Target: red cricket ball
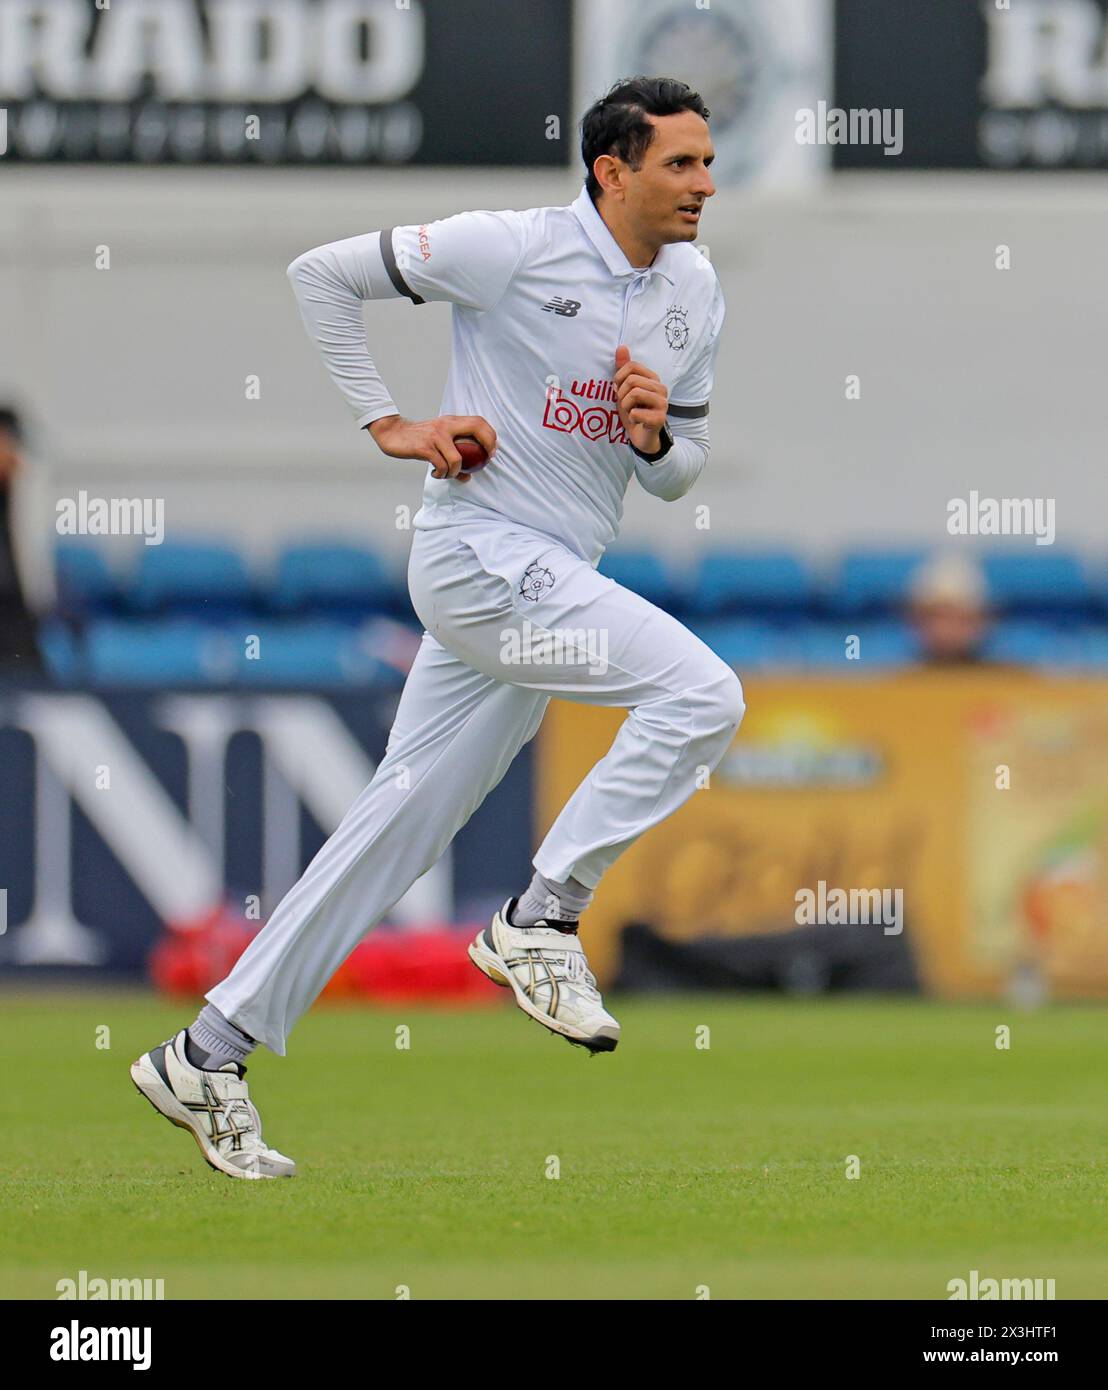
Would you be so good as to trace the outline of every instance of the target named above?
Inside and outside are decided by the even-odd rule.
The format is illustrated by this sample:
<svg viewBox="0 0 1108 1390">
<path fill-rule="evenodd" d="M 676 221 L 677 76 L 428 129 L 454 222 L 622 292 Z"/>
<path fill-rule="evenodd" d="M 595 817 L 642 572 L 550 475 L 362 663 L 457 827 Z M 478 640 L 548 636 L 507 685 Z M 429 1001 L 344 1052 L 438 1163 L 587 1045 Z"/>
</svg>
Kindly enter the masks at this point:
<svg viewBox="0 0 1108 1390">
<path fill-rule="evenodd" d="M 473 473 L 486 465 L 490 459 L 484 447 L 478 440 L 471 436 L 461 436 L 454 439 L 454 444 L 462 459 L 462 467 L 460 471 L 466 473 Z"/>
</svg>

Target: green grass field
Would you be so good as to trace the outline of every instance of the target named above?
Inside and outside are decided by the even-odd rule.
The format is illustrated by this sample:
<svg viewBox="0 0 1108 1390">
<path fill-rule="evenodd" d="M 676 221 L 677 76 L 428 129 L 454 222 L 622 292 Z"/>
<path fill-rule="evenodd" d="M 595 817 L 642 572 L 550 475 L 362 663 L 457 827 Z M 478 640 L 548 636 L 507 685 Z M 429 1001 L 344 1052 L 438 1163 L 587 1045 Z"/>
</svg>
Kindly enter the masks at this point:
<svg viewBox="0 0 1108 1390">
<path fill-rule="evenodd" d="M 970 1276 L 1055 1278 L 1058 1299 L 1108 1295 L 1105 1062 L 1108 1021 L 1102 1009 L 1056 1007 L 1025 1016 L 1004 1005 L 956 1007 L 920 1003 L 798 1002 L 708 997 L 671 1002 L 611 1001 L 624 1027 L 618 1052 L 593 1058 L 547 1035 L 512 1008 L 472 1012 L 319 1008 L 299 1024 L 285 1060 L 259 1050 L 249 1072 L 268 1138 L 300 1165 L 293 1181 L 238 1183 L 209 1170 L 191 1138 L 158 1116 L 129 1082 L 129 1061 L 192 1017 L 190 1011 L 135 993 L 0 995 L 0 1127 L 0 1296 L 53 1299 L 61 1277 L 162 1277 L 166 1297 L 395 1298 L 401 1284 L 416 1298 L 695 1298 L 705 1284 L 714 1298 L 945 1298 L 948 1279 Z M 1011 1026 L 1011 1050 L 996 1050 L 995 1025 Z M 411 1027 L 411 1050 L 396 1050 L 396 1025 Z M 710 1026 L 710 1049 L 694 1046 L 698 1024 Z M 97 1026 L 109 1026 L 111 1049 L 96 1048 Z M 848 1155 L 860 1159 L 860 1178 L 846 1178 Z M 547 1177 L 550 1155 L 560 1162 L 560 1178 Z"/>
</svg>

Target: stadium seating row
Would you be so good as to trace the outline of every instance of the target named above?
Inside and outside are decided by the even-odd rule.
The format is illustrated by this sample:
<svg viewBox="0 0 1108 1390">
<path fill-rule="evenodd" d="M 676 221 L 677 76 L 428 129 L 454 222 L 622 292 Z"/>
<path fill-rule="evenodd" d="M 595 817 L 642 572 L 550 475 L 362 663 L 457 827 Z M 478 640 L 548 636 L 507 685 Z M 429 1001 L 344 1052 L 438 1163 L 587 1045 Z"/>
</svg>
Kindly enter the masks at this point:
<svg viewBox="0 0 1108 1390">
<path fill-rule="evenodd" d="M 411 617 L 403 575 L 394 575 L 372 550 L 344 543 L 294 544 L 283 549 L 270 575 L 256 574 L 234 547 L 197 540 L 143 548 L 129 575 L 116 574 L 100 549 L 87 543 L 67 543 L 57 551 L 61 611 L 68 617 L 183 615 L 219 620 L 246 614 L 325 616 L 350 621 L 375 612 Z M 600 570 L 677 615 L 710 618 L 733 616 L 799 621 L 814 617 L 870 619 L 896 616 L 904 604 L 913 575 L 926 557 L 922 551 L 861 550 L 844 555 L 832 574 L 823 576 L 805 559 L 788 551 L 711 550 L 690 567 L 682 567 L 649 550 L 616 550 L 605 555 Z M 1108 574 L 1095 573 L 1076 554 L 1025 546 L 983 556 L 982 567 L 993 608 L 1001 615 L 1079 622 L 1108 616 Z"/>
<path fill-rule="evenodd" d="M 261 685 L 330 688 L 349 686 L 397 687 L 402 684 L 420 642 L 417 629 L 378 617 L 358 625 L 323 619 L 268 621 L 223 626 L 193 619 L 171 617 L 155 620 L 105 618 L 92 620 L 79 632 L 57 620 L 44 625 L 39 636 L 48 670 L 55 680 L 65 685 L 138 686 Z"/>
<path fill-rule="evenodd" d="M 52 676 L 61 683 L 109 686 L 254 685 L 313 687 L 373 686 L 394 687 L 401 683 L 419 642 L 418 631 L 385 619 L 355 625 L 324 619 L 293 620 L 222 626 L 189 619 L 171 618 L 159 620 L 95 619 L 80 633 L 55 622 L 43 629 L 43 646 Z M 700 637 L 741 674 L 772 670 L 862 675 L 913 665 L 920 657 L 913 630 L 899 622 L 777 624 L 743 619 L 716 619 L 691 624 Z M 1053 672 L 1108 671 L 1108 626 L 1085 625 L 1063 628 L 1044 622 L 1013 620 L 999 622 L 988 637 L 983 655 L 989 662 L 1027 666 Z"/>
</svg>

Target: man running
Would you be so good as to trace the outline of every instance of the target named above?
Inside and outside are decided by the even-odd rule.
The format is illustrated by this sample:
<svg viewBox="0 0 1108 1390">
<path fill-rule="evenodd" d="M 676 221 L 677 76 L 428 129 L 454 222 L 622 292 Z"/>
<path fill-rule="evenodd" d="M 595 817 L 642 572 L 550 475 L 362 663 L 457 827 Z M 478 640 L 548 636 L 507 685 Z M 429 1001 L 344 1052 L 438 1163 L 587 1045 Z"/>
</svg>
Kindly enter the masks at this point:
<svg viewBox="0 0 1108 1390">
<path fill-rule="evenodd" d="M 289 1032 L 356 944 L 436 861 L 538 729 L 551 696 L 629 711 L 611 747 L 572 795 L 534 856 L 534 877 L 494 915 L 469 948 L 473 962 L 546 1029 L 593 1052 L 614 1050 L 620 1034 L 590 972 L 577 927 L 605 871 L 640 835 L 679 808 L 728 749 L 744 714 L 743 690 L 734 672 L 675 618 L 596 571 L 617 531 L 631 478 L 664 501 L 685 495 L 710 455 L 707 418 L 724 303 L 716 273 L 694 246 L 704 205 L 714 193 L 708 111 L 699 95 L 675 79 L 639 77 L 616 85 L 581 121 L 586 184 L 572 205 L 516 211 L 477 211 L 370 232 L 298 256 L 288 270 L 306 327 L 356 419 L 386 455 L 430 464 L 410 552 L 408 579 L 413 606 L 425 629 L 382 760 L 372 780 L 193 1023 L 131 1066 L 133 1081 L 161 1113 L 193 1134 L 209 1164 L 234 1177 L 292 1176 L 294 1162 L 264 1143 L 244 1077 L 246 1058 L 259 1041 L 283 1056 Z M 362 303 L 399 297 L 452 303 L 452 358 L 439 417 L 421 422 L 403 418 L 367 349 Z M 477 439 L 491 457 L 486 467 L 464 474 L 457 438 Z"/>
</svg>

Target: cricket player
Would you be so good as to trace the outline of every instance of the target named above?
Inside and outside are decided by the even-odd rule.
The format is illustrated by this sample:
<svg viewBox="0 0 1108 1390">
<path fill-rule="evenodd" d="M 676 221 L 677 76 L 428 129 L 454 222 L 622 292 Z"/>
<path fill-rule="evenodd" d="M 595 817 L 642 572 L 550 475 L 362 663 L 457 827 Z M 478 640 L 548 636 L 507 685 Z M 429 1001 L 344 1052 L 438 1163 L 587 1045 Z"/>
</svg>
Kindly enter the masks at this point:
<svg viewBox="0 0 1108 1390">
<path fill-rule="evenodd" d="M 244 1078 L 246 1057 L 259 1042 L 284 1056 L 288 1034 L 356 944 L 436 861 L 536 732 L 551 696 L 629 711 L 611 747 L 572 795 L 534 856 L 532 881 L 506 902 L 468 948 L 473 964 L 512 993 L 520 1009 L 553 1033 L 597 1053 L 617 1047 L 620 1026 L 604 1006 L 579 936 L 579 923 L 605 871 L 639 836 L 679 808 L 729 748 L 744 713 L 743 689 L 733 671 L 675 618 L 596 571 L 603 551 L 618 533 L 624 495 L 632 479 L 665 502 L 686 495 L 709 460 L 708 410 L 724 304 L 716 273 L 694 245 L 705 203 L 714 193 L 708 111 L 699 95 L 677 79 L 639 77 L 614 86 L 582 119 L 585 186 L 571 205 L 516 211 L 476 211 L 374 231 L 307 251 L 288 271 L 306 328 L 356 420 L 386 456 L 430 464 L 414 528 L 407 576 L 413 607 L 425 629 L 376 775 L 192 1024 L 132 1064 L 134 1083 L 162 1114 L 194 1135 L 208 1163 L 232 1177 L 290 1177 L 296 1165 L 266 1142 Z M 403 417 L 368 351 L 362 302 L 402 297 L 416 306 L 444 300 L 452 303 L 452 358 L 439 417 L 419 422 Z M 465 475 L 455 439 L 475 437 L 491 456 L 487 466 Z"/>
</svg>

